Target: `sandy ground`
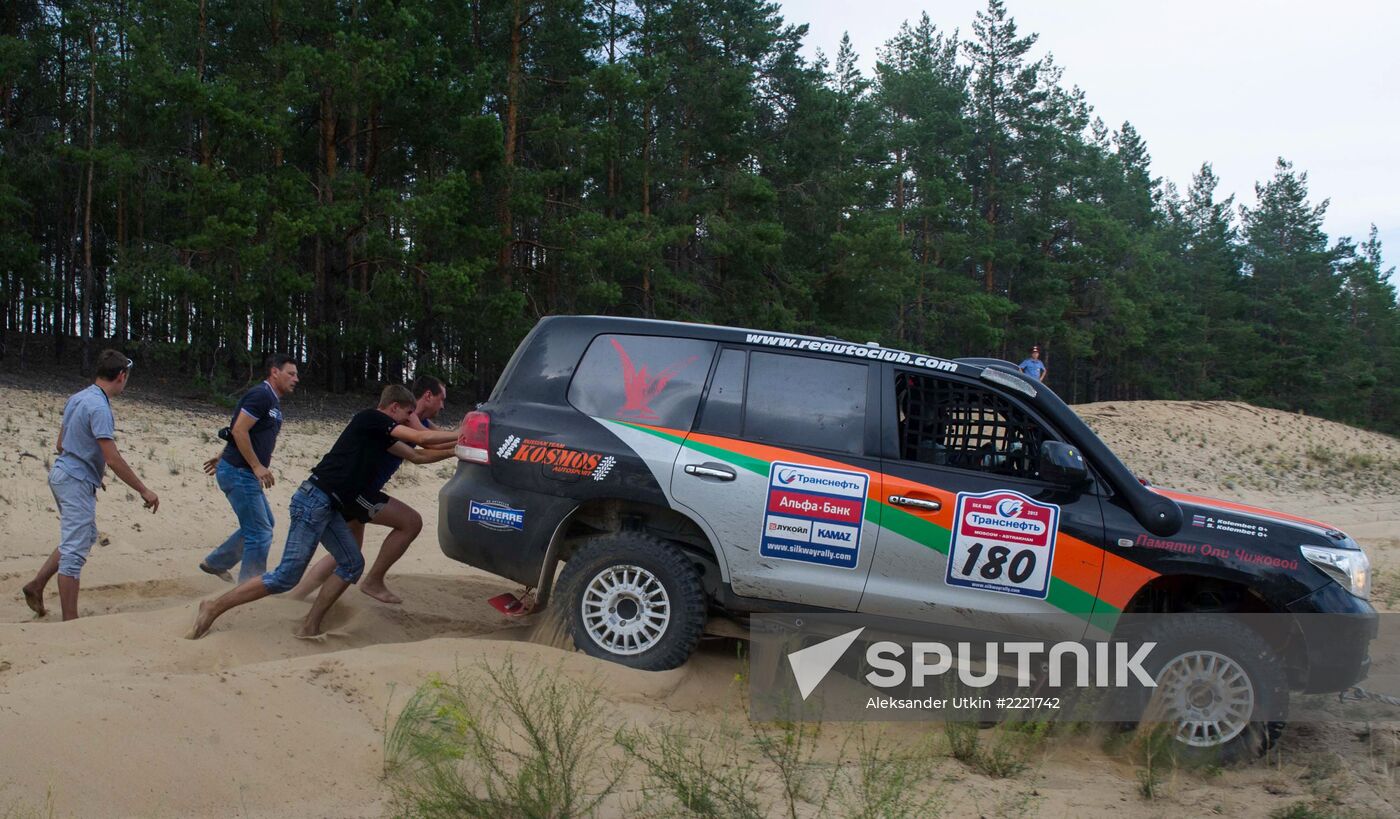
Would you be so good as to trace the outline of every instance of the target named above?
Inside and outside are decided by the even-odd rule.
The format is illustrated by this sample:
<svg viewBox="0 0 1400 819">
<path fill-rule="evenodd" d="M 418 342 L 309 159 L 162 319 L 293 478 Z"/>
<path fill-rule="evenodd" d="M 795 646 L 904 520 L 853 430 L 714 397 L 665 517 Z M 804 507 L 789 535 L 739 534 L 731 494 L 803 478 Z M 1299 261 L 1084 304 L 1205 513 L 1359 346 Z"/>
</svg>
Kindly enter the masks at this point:
<svg viewBox="0 0 1400 819">
<path fill-rule="evenodd" d="M 606 691 L 610 720 L 644 726 L 686 721 L 715 722 L 742 711 L 734 644 L 710 640 L 685 668 L 660 674 L 636 672 L 528 641 L 526 626 L 498 615 L 484 600 L 512 585 L 445 559 L 435 544 L 436 491 L 452 466 L 404 467 L 389 491 L 425 512 L 426 531 L 389 579 L 406 604 L 388 607 L 351 590 L 327 623 L 336 634 L 320 644 L 298 641 L 290 635 L 307 604 L 274 598 L 230 613 L 200 642 L 182 640 L 198 601 L 229 586 L 198 571 L 195 564 L 234 526 L 226 501 L 198 464 L 213 453 L 226 411 L 123 397 L 114 402 L 121 449 L 163 499 L 159 514 L 144 513 L 132 492 L 111 480 L 97 507 L 103 540 L 84 570 L 80 621 L 33 620 L 17 594 L 55 542 L 57 522 L 45 479 L 65 395 L 0 386 L 0 624 L 0 816 L 382 816 L 392 806 L 381 778 L 385 724 L 423 679 L 514 657 L 520 667 L 592 681 Z M 1375 600 L 1382 609 L 1400 606 L 1400 499 L 1400 441 L 1319 420 L 1232 403 L 1118 402 L 1078 408 L 1130 466 L 1156 483 L 1288 509 L 1342 525 L 1366 545 L 1378 570 Z M 1215 774 L 1171 773 L 1159 798 L 1145 802 L 1134 765 L 1105 754 L 1095 740 L 1053 739 L 1010 779 L 992 779 L 949 758 L 939 763 L 948 812 L 955 816 L 1266 815 L 1301 800 L 1369 816 L 1400 812 L 1399 753 L 1392 727 L 1297 727 L 1269 763 Z M 339 430 L 338 423 L 300 420 L 293 414 L 283 428 L 270 498 L 278 524 L 272 558 L 280 555 L 290 494 Z M 384 531 L 372 528 L 367 552 L 375 552 Z M 929 726 L 899 726 L 905 738 Z"/>
</svg>

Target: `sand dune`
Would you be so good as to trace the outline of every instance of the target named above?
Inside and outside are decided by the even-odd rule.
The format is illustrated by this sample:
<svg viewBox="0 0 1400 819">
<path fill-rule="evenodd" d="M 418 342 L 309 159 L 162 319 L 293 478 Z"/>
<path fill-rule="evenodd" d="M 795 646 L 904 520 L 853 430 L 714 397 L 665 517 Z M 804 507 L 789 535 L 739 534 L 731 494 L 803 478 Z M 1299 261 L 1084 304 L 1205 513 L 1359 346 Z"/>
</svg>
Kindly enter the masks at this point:
<svg viewBox="0 0 1400 819">
<path fill-rule="evenodd" d="M 652 725 L 692 718 L 711 721 L 742 712 L 733 643 L 714 639 L 683 669 L 661 674 L 635 672 L 528 641 L 529 624 L 501 617 L 483 601 L 512 585 L 445 559 L 432 532 L 437 488 L 452 466 L 405 467 L 391 491 L 423 511 L 429 526 L 389 581 L 408 602 L 391 608 L 352 591 L 327 621 L 333 635 L 320 642 L 299 641 L 290 634 L 307 605 L 277 598 L 231 612 L 202 641 L 183 641 L 197 600 L 226 590 L 227 584 L 196 571 L 196 562 L 234 526 L 227 503 L 198 464 L 214 452 L 225 412 L 154 404 L 123 398 L 115 402 L 120 447 L 163 500 L 159 514 L 146 514 L 124 486 L 110 484 L 99 500 L 99 526 L 107 543 L 95 549 L 83 576 L 82 620 L 68 625 L 32 619 L 16 593 L 51 549 L 58 528 L 45 479 L 64 395 L 6 387 L 0 396 L 0 664 L 0 814 L 51 809 L 57 816 L 380 816 L 389 805 L 380 778 L 385 720 L 426 677 L 514 657 L 521 666 L 601 684 L 616 722 Z M 1376 603 L 1392 610 L 1399 604 L 1400 441 L 1319 420 L 1231 403 L 1115 402 L 1079 408 L 1134 469 L 1159 484 L 1288 508 L 1342 523 L 1367 546 L 1378 569 Z M 951 762 L 944 776 L 953 815 L 1117 815 L 1127 811 L 1258 816 L 1312 795 L 1306 774 L 1320 757 L 1339 759 L 1340 802 L 1367 815 L 1393 813 L 1400 800 L 1394 773 L 1400 762 L 1392 734 L 1306 726 L 1289 733 L 1282 764 L 1175 782 L 1165 802 L 1143 803 L 1134 769 L 1086 741 L 1053 743 L 1027 774 L 996 781 Z M 272 559 L 281 553 L 288 498 L 340 426 L 291 416 L 283 431 L 270 499 L 278 522 Z M 904 725 L 890 730 L 910 736 L 930 727 Z M 372 528 L 368 552 L 376 551 L 383 531 Z"/>
</svg>

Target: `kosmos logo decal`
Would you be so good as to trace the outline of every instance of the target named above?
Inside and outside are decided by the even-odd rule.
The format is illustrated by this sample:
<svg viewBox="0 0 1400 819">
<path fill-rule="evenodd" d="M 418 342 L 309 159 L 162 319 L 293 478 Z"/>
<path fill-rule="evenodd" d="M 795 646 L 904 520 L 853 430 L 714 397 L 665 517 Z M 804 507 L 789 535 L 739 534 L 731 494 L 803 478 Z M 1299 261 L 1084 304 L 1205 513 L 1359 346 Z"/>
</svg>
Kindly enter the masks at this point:
<svg viewBox="0 0 1400 819">
<path fill-rule="evenodd" d="M 616 464 L 616 458 L 596 452 L 571 448 L 559 442 L 530 439 L 521 439 L 511 435 L 498 451 L 498 455 L 512 461 L 539 464 L 548 472 L 558 476 L 591 477 L 595 480 L 603 480 Z"/>
</svg>

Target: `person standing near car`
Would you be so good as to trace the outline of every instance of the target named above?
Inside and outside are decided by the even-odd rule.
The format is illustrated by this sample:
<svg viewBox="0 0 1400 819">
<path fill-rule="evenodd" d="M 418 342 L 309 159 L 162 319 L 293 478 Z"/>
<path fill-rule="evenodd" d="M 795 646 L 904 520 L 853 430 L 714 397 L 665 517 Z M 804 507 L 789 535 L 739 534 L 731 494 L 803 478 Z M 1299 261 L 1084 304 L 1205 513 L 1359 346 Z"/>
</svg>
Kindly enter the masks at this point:
<svg viewBox="0 0 1400 819">
<path fill-rule="evenodd" d="M 1019 365 L 1019 369 L 1025 374 L 1041 382 L 1045 380 L 1047 369 L 1046 365 L 1040 360 L 1040 347 L 1037 345 L 1031 347 L 1030 356 Z"/>
<path fill-rule="evenodd" d="M 239 582 L 261 576 L 266 570 L 267 558 L 273 535 L 274 519 L 264 492 L 276 483 L 270 465 L 283 419 L 279 399 L 294 390 L 299 380 L 297 364 L 289 355 L 273 354 L 265 361 L 267 378 L 241 396 L 230 422 L 229 440 L 220 456 L 204 463 L 205 472 L 215 476 L 218 486 L 225 494 L 238 520 L 238 529 L 201 561 L 198 568 L 232 583 L 229 569 L 241 562 Z"/>
<path fill-rule="evenodd" d="M 305 638 L 320 635 L 322 618 L 348 587 L 359 580 L 365 562 L 346 522 L 347 511 L 357 506 L 372 510 L 375 500 L 367 495 L 384 452 L 399 442 L 429 447 L 455 441 L 457 432 L 417 430 L 404 425 L 416 405 L 411 391 L 398 384 L 384 388 L 377 407 L 357 413 L 294 494 L 290 504 L 290 526 L 280 565 L 261 577 L 252 578 L 215 599 L 201 602 L 187 639 L 197 639 L 205 635 L 218 617 L 232 608 L 292 589 L 306 572 L 318 543 L 323 543 L 337 562 L 334 574 L 327 579 L 296 635 Z"/>
<path fill-rule="evenodd" d="M 387 588 L 385 581 L 386 572 L 404 553 L 421 531 L 423 523 L 420 513 L 405 503 L 381 491 L 405 460 L 417 464 L 435 463 L 453 456 L 455 442 L 440 445 L 443 449 L 418 450 L 407 444 L 397 443 L 383 454 L 378 468 L 367 494 L 375 500 L 369 507 L 355 507 L 347 517 L 349 528 L 363 551 L 366 525 L 370 523 L 392 529 L 382 544 L 376 561 L 358 584 L 361 592 L 384 603 L 401 604 L 403 599 Z M 415 429 L 434 430 L 433 420 L 441 410 L 446 400 L 446 388 L 438 378 L 423 376 L 415 379 L 412 389 L 416 399 L 415 409 L 405 423 Z M 335 557 L 327 555 L 310 568 L 302 580 L 288 595 L 292 599 L 305 600 L 335 571 Z M 378 510 L 371 516 L 370 509 Z"/>
<path fill-rule="evenodd" d="M 57 574 L 63 622 L 76 619 L 80 572 L 98 535 L 95 519 L 97 488 L 105 488 L 104 475 L 108 466 L 118 477 L 140 495 L 144 505 L 154 513 L 160 504 L 157 494 L 148 488 L 120 454 L 115 442 L 115 425 L 110 400 L 125 390 L 133 362 L 120 352 L 109 349 L 98 354 L 94 384 L 70 397 L 66 403 L 55 448 L 58 456 L 47 478 L 60 516 L 60 544 L 47 559 L 33 580 L 21 589 L 26 603 L 37 616 L 46 616 L 43 597 L 48 581 Z"/>
</svg>

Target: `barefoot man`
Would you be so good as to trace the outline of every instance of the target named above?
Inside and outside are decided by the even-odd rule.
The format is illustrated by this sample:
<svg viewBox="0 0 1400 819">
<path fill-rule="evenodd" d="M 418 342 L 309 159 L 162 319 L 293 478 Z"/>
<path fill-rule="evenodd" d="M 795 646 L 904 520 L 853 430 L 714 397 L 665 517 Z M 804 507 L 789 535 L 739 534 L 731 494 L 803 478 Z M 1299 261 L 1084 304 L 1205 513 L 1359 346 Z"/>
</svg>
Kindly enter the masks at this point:
<svg viewBox="0 0 1400 819">
<path fill-rule="evenodd" d="M 422 516 L 410 506 L 383 493 L 382 489 L 405 460 L 415 464 L 433 463 L 453 457 L 453 443 L 441 445 L 446 449 L 419 450 L 402 443 L 397 443 L 384 454 L 374 479 L 365 496 L 372 501 L 368 507 L 356 506 L 346 513 L 350 530 L 363 551 L 365 527 L 369 522 L 393 530 L 385 537 L 374 565 L 367 571 L 359 584 L 360 591 L 382 602 L 399 605 L 403 600 L 387 588 L 384 578 L 388 570 L 403 555 L 422 529 Z M 424 375 L 413 382 L 413 393 L 417 397 L 414 412 L 405 423 L 417 429 L 435 429 L 432 422 L 445 404 L 446 388 L 439 379 Z M 335 571 L 335 558 L 328 555 L 313 565 L 300 582 L 288 595 L 293 599 L 306 599 Z"/>
<path fill-rule="evenodd" d="M 273 536 L 274 519 L 264 490 L 274 486 L 275 480 L 269 467 L 283 419 L 279 400 L 294 390 L 299 379 L 296 361 L 286 354 L 273 354 L 266 359 L 266 379 L 241 396 L 230 423 L 229 440 L 221 455 L 204 463 L 205 472 L 215 476 L 219 487 L 227 497 L 238 521 L 238 528 L 220 545 L 207 555 L 198 566 L 202 571 L 232 582 L 229 569 L 240 562 L 239 583 L 265 574 L 268 553 Z"/>
<path fill-rule="evenodd" d="M 76 619 L 80 572 L 98 535 L 95 520 L 97 488 L 105 488 L 103 480 L 107 466 L 124 482 L 139 494 L 145 506 L 154 513 L 159 505 L 158 496 L 143 483 L 120 454 L 114 441 L 114 419 L 109 399 L 121 394 L 127 383 L 133 362 L 120 352 L 108 349 L 98 355 L 94 384 L 71 396 L 65 406 L 56 446 L 58 456 L 47 478 L 60 516 L 60 544 L 45 562 L 33 580 L 22 589 L 26 604 L 39 616 L 45 616 L 43 594 L 49 580 L 57 573 L 62 617 L 64 621 Z"/>
<path fill-rule="evenodd" d="M 189 639 L 197 639 L 207 633 L 217 618 L 231 608 L 292 589 L 305 572 L 318 542 L 323 542 L 337 563 L 335 573 L 326 580 L 296 636 L 310 637 L 320 634 L 322 618 L 347 587 L 358 580 L 365 564 L 344 517 L 344 510 L 357 506 L 373 506 L 372 500 L 363 496 L 378 469 L 382 454 L 397 441 L 429 447 L 455 440 L 458 434 L 414 429 L 404 424 L 416 405 L 412 393 L 402 386 L 393 384 L 383 390 L 377 408 L 359 411 L 293 496 L 290 506 L 290 529 L 279 566 L 262 577 L 248 580 L 216 599 L 201 602 Z"/>
</svg>

